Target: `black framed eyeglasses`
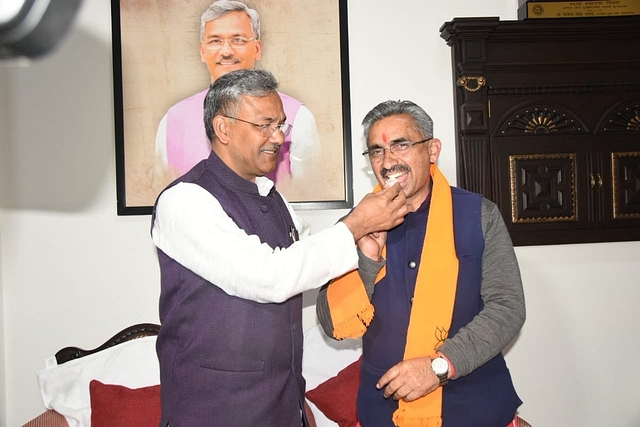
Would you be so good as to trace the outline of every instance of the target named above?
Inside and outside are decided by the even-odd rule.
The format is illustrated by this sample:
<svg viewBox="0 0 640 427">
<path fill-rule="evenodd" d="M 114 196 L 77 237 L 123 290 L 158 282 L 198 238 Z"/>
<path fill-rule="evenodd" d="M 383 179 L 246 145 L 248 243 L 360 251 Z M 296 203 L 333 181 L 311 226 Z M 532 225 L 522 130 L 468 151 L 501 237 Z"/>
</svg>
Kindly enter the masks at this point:
<svg viewBox="0 0 640 427">
<path fill-rule="evenodd" d="M 256 127 L 261 130 L 263 136 L 266 137 L 273 135 L 276 131 L 280 131 L 286 137 L 290 132 L 292 128 L 292 125 L 288 123 L 276 124 L 259 124 L 249 121 L 235 117 L 230 116 L 221 114 L 221 116 L 231 119 L 250 124 Z M 271 133 L 268 132 L 271 131 Z"/>
<path fill-rule="evenodd" d="M 367 150 L 362 153 L 362 155 L 368 155 L 371 162 L 378 162 L 382 160 L 385 155 L 385 151 L 388 150 L 393 154 L 401 154 L 408 152 L 413 146 L 427 142 L 433 139 L 433 137 L 414 142 L 406 141 L 400 141 L 390 144 L 390 146 L 386 148 L 384 147 L 375 147 Z"/>
</svg>

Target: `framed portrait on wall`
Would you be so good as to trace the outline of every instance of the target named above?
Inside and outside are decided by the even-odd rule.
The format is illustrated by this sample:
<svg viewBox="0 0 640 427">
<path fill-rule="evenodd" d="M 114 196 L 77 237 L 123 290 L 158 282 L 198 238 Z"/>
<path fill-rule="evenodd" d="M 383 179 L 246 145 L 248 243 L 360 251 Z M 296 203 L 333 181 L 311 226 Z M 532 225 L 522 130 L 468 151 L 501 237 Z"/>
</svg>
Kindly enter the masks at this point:
<svg viewBox="0 0 640 427">
<path fill-rule="evenodd" d="M 158 194 L 169 184 L 209 154 L 212 146 L 206 137 L 202 115 L 202 101 L 213 78 L 207 67 L 207 57 L 203 56 L 200 36 L 201 16 L 214 0 L 156 0 L 112 0 L 112 13 L 117 196 L 118 215 L 150 214 Z M 327 0 L 312 3 L 295 0 L 245 0 L 244 4 L 258 12 L 261 25 L 259 41 L 261 50 L 254 67 L 271 71 L 277 79 L 287 118 L 294 126 L 281 151 L 277 169 L 270 176 L 280 191 L 297 210 L 349 208 L 353 206 L 348 55 L 347 12 L 346 0 Z M 232 48 L 230 40 L 222 40 L 223 45 Z M 229 59 L 234 60 L 232 52 L 227 54 Z M 256 43 L 252 39 L 244 43 Z"/>
</svg>

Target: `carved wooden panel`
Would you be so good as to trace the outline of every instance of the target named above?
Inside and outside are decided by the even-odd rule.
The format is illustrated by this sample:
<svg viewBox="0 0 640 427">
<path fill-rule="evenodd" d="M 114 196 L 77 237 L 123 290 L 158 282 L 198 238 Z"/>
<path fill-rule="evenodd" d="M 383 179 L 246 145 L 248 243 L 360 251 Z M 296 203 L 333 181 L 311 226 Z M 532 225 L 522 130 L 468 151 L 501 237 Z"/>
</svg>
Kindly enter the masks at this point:
<svg viewBox="0 0 640 427">
<path fill-rule="evenodd" d="M 525 223 L 539 223 L 559 221 L 575 221 L 577 217 L 576 170 L 574 153 L 566 154 L 530 155 L 509 155 L 510 169 L 511 211 L 511 219 L 514 224 Z"/>
<path fill-rule="evenodd" d="M 606 117 L 604 121 L 603 132 L 640 132 L 640 105 L 632 101 L 628 101 L 619 106 Z"/>
<path fill-rule="evenodd" d="M 526 108 L 514 114 L 510 117 L 504 120 L 504 124 L 498 132 L 502 135 L 537 134 L 572 133 L 585 132 L 585 126 L 575 117 L 570 113 L 554 107 L 542 105 Z"/>
<path fill-rule="evenodd" d="M 620 152 L 611 154 L 611 158 L 612 172 L 611 179 L 613 187 L 613 219 L 640 219 L 640 151 L 634 152 Z"/>
</svg>

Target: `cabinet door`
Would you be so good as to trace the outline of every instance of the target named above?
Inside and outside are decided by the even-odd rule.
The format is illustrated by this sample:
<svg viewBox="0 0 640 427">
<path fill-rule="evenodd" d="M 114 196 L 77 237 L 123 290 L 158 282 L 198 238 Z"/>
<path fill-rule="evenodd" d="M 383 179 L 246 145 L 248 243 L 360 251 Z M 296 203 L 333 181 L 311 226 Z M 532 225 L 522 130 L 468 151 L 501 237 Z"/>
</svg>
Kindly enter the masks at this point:
<svg viewBox="0 0 640 427">
<path fill-rule="evenodd" d="M 597 155 L 594 159 L 598 166 L 594 169 L 595 175 L 595 186 L 590 191 L 598 198 L 601 207 L 598 211 L 598 227 L 609 229 L 628 228 L 638 224 L 640 217 L 640 132 L 636 132 L 613 136 L 609 134 L 598 134 L 598 141 L 595 145 Z"/>
<path fill-rule="evenodd" d="M 536 136 L 515 137 L 511 136 L 497 136 L 491 138 L 491 150 L 493 177 L 493 182 L 497 184 L 498 203 L 515 245 L 524 245 L 544 243 L 564 243 L 572 240 L 571 236 L 580 230 L 587 230 L 594 227 L 596 218 L 589 214 L 589 186 L 588 177 L 591 171 L 589 160 L 592 146 L 590 136 L 547 136 L 543 138 Z"/>
</svg>

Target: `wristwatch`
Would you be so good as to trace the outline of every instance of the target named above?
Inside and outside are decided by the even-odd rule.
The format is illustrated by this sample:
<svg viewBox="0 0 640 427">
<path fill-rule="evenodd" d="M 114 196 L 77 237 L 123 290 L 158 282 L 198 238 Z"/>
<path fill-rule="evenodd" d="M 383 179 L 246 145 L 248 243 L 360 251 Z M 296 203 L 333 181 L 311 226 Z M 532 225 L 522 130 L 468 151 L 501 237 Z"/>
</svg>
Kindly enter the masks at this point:
<svg viewBox="0 0 640 427">
<path fill-rule="evenodd" d="M 438 378 L 440 386 L 444 386 L 447 384 L 448 380 L 449 365 L 446 359 L 442 357 L 436 357 L 431 360 L 431 368 Z"/>
</svg>

